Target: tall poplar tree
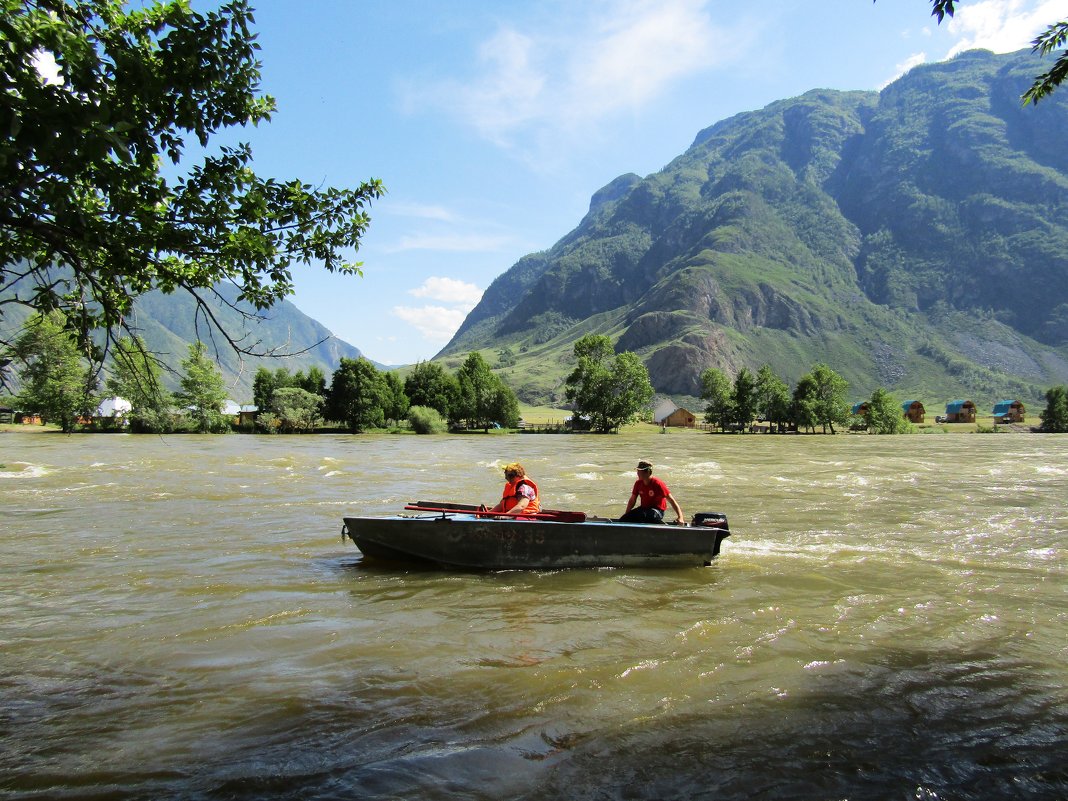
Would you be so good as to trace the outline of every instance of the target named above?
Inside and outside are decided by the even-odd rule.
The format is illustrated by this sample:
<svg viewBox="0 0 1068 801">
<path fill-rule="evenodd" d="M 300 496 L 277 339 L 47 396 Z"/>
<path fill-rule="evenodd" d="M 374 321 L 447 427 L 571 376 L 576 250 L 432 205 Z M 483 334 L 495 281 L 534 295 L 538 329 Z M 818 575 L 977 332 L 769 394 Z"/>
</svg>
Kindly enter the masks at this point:
<svg viewBox="0 0 1068 801">
<path fill-rule="evenodd" d="M 181 363 L 182 374 L 179 391 L 175 393 L 175 399 L 180 403 L 187 405 L 200 433 L 223 432 L 229 428 L 221 413 L 226 396 L 223 378 L 217 366 L 207 356 L 206 346 L 199 340 L 189 345 L 189 356 Z"/>
</svg>

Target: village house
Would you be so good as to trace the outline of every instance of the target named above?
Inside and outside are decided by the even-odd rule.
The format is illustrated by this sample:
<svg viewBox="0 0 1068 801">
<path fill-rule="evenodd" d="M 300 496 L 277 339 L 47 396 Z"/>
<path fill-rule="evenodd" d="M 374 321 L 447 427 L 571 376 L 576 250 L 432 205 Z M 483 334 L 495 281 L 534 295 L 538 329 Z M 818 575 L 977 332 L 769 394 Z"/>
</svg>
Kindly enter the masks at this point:
<svg viewBox="0 0 1068 801">
<path fill-rule="evenodd" d="M 917 400 L 907 400 L 902 405 L 904 416 L 910 422 L 916 424 L 924 422 L 925 414 L 925 409 L 922 403 Z"/>
<path fill-rule="evenodd" d="M 125 425 L 126 419 L 132 410 L 132 403 L 125 399 L 117 396 L 113 396 L 102 400 L 95 411 L 94 419 L 99 420 L 106 419 L 120 424 Z"/>
<path fill-rule="evenodd" d="M 666 427 L 681 427 L 694 428 L 696 425 L 696 418 L 694 414 L 683 407 L 679 407 L 662 420 L 662 425 Z"/>
<path fill-rule="evenodd" d="M 696 427 L 696 416 L 692 412 L 669 401 L 662 401 L 654 410 L 653 420 L 655 424 L 665 427 L 685 427 L 692 428 Z"/>
<path fill-rule="evenodd" d="M 976 420 L 976 414 L 977 410 L 975 404 L 969 400 L 954 400 L 946 405 L 946 411 L 945 422 L 954 423 L 974 423 Z"/>
<path fill-rule="evenodd" d="M 1013 423 L 1023 423 L 1025 416 L 1025 408 L 1023 403 L 1017 400 L 1003 400 L 996 403 L 993 408 L 993 416 L 996 422 Z"/>
</svg>

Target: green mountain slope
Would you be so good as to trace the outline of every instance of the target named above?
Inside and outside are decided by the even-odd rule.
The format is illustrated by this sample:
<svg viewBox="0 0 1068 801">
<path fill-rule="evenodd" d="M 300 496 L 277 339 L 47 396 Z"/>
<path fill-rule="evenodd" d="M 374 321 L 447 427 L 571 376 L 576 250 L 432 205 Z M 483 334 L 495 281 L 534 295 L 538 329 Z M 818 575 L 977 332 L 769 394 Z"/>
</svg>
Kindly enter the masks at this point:
<svg viewBox="0 0 1068 801">
<path fill-rule="evenodd" d="M 882 386 L 932 405 L 965 396 L 982 405 L 1004 396 L 1036 403 L 1046 387 L 1068 379 L 1068 93 L 1058 93 L 1034 107 L 1021 107 L 1019 98 L 1043 63 L 1026 52 L 1003 56 L 975 50 L 948 62 L 918 67 L 879 93 L 818 90 L 725 120 L 701 132 L 688 150 L 655 175 L 623 175 L 594 195 L 589 212 L 574 230 L 546 252 L 527 256 L 496 280 L 438 358 L 451 363 L 470 350 L 512 349 L 518 362 L 504 374 L 528 402 L 560 398 L 574 340 L 591 330 L 617 338 L 617 350 L 633 350 L 644 359 L 657 391 L 684 398 L 698 395 L 700 372 L 713 365 L 729 372 L 768 363 L 790 382 L 822 360 L 844 375 L 857 399 Z"/>
<path fill-rule="evenodd" d="M 209 356 L 218 364 L 231 398 L 241 403 L 252 403 L 252 384 L 257 368 L 263 366 L 271 370 L 286 368 L 292 373 L 318 367 L 329 378 L 342 358 L 359 358 L 362 354 L 357 348 L 333 336 L 331 332 L 286 300 L 253 320 L 246 319 L 238 309 L 251 313 L 251 306 L 236 303 L 236 288 L 221 283 L 217 287 L 221 300 L 204 293 L 212 315 L 234 336 L 239 346 L 257 353 L 274 353 L 279 355 L 262 357 L 240 356 L 197 309 L 192 298 L 182 291 L 170 294 L 154 291 L 137 298 L 129 323 L 166 366 L 162 377 L 170 389 L 176 388 L 182 360 L 188 357 L 188 346 L 199 338 L 207 344 Z M 28 315 L 26 308 L 12 305 L 5 309 L 2 328 L 9 334 L 18 330 Z M 8 288 L 1 296 L 10 297 L 15 288 Z"/>
<path fill-rule="evenodd" d="M 252 312 L 248 304 L 236 304 L 236 291 L 232 286 L 219 284 L 217 288 L 226 303 L 212 302 L 213 313 L 230 333 L 239 333 L 238 345 L 257 353 L 275 353 L 281 355 L 262 357 L 240 356 L 196 311 L 193 301 L 187 294 L 179 292 L 168 295 L 155 291 L 137 298 L 133 322 L 150 349 L 160 353 L 168 366 L 177 371 L 182 360 L 188 356 L 188 344 L 200 339 L 208 343 L 210 356 L 218 363 L 233 399 L 251 404 L 253 379 L 258 366 L 274 370 L 282 367 L 293 373 L 318 366 L 329 379 L 343 357 L 355 359 L 362 355 L 359 349 L 339 339 L 323 326 L 287 301 L 282 302 L 250 322 L 227 304 L 232 303 L 244 311 Z M 173 373 L 165 377 L 169 382 L 175 380 Z"/>
</svg>

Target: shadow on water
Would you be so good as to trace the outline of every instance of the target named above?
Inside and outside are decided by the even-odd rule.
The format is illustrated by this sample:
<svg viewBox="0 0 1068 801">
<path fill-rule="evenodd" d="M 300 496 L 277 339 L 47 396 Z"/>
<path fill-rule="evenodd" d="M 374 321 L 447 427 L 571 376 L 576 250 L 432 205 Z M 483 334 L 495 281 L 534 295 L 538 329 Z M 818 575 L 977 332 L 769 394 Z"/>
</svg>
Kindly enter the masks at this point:
<svg viewBox="0 0 1068 801">
<path fill-rule="evenodd" d="M 528 720 L 515 732 L 476 735 L 485 712 L 451 700 L 429 709 L 421 703 L 418 676 L 398 677 L 412 692 L 375 699 L 364 685 L 311 701 L 295 699 L 241 726 L 262 731 L 255 737 L 206 736 L 184 764 L 144 764 L 136 776 L 110 772 L 106 765 L 87 766 L 80 783 L 47 786 L 51 797 L 88 798 L 180 797 L 194 799 L 501 799 L 775 799 L 783 801 L 818 799 L 1062 799 L 1068 796 L 1068 771 L 1062 758 L 1068 745 L 1068 713 L 1063 692 L 1019 679 L 1035 667 L 999 653 L 977 652 L 945 654 L 889 650 L 867 665 L 837 663 L 813 675 L 808 686 L 792 697 L 750 699 L 731 705 L 677 712 L 600 730 L 569 730 L 565 720 Z M 24 781 L 0 781 L 2 790 L 32 794 L 39 789 Z"/>
<path fill-rule="evenodd" d="M 479 715 L 460 706 L 408 712 L 400 729 L 369 726 L 363 718 L 374 713 L 357 695 L 300 711 L 299 718 L 253 753 L 233 753 L 227 763 L 204 764 L 195 797 L 214 799 L 296 798 L 526 799 L 797 799 L 1062 799 L 1068 796 L 1068 771 L 1062 758 L 1068 743 L 1068 714 L 1063 693 L 1018 679 L 1034 667 L 997 653 L 941 654 L 899 651 L 866 665 L 836 665 L 792 698 L 753 699 L 724 708 L 681 712 L 598 731 L 568 731 L 563 721 L 531 721 L 527 729 L 504 738 L 471 736 Z"/>
<path fill-rule="evenodd" d="M 752 700 L 705 714 L 696 711 L 591 736 L 557 763 L 522 798 L 722 798 L 803 799 L 826 798 L 877 799 L 1062 799 L 1068 796 L 1068 771 L 1063 758 L 1068 742 L 1068 708 L 1063 688 L 1054 689 L 1020 679 L 1036 672 L 1034 666 L 995 652 L 941 653 L 891 650 L 872 665 L 837 664 L 817 673 L 796 697 Z"/>
</svg>

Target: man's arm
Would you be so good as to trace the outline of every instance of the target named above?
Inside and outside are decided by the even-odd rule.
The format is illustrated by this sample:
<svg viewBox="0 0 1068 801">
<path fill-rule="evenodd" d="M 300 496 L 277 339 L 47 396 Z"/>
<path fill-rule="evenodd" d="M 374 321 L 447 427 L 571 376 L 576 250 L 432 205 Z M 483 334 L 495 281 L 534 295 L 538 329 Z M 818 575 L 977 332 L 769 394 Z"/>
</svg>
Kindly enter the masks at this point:
<svg viewBox="0 0 1068 801">
<path fill-rule="evenodd" d="M 679 524 L 686 525 L 684 515 L 680 505 L 670 492 L 667 495 L 667 499 L 670 504 L 677 515 Z"/>
</svg>

